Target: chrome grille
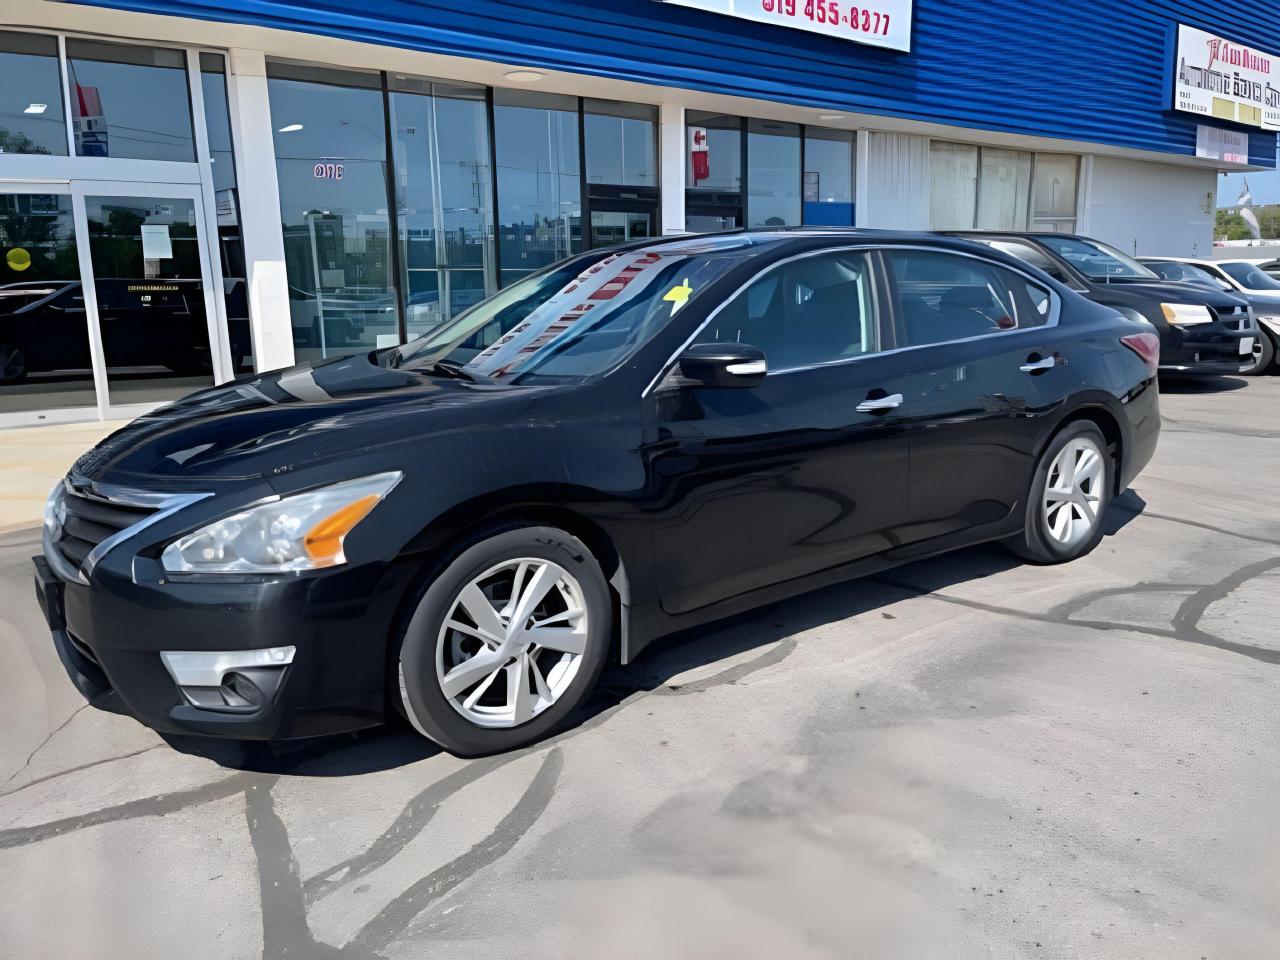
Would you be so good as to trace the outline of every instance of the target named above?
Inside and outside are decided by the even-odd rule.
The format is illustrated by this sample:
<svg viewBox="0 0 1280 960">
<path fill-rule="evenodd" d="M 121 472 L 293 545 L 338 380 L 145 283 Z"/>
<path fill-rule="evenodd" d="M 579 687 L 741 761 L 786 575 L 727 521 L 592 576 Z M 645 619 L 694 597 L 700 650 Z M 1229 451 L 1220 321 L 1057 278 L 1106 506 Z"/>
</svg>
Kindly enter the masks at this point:
<svg viewBox="0 0 1280 960">
<path fill-rule="evenodd" d="M 53 539 L 53 546 L 71 567 L 78 570 L 95 547 L 116 534 L 144 520 L 155 513 L 156 508 L 112 501 L 82 494 L 64 485 L 61 500 L 66 513 Z"/>
<path fill-rule="evenodd" d="M 1228 308 L 1210 308 L 1214 314 L 1229 330 L 1245 330 L 1252 329 L 1253 325 L 1249 307 L 1245 306 Z"/>
</svg>

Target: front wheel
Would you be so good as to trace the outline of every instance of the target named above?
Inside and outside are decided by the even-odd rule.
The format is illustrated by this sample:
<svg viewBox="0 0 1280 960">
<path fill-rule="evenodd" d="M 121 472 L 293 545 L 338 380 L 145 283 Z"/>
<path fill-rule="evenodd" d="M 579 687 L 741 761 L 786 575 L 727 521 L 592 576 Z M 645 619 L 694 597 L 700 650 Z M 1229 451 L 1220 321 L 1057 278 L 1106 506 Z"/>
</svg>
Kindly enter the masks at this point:
<svg viewBox="0 0 1280 960">
<path fill-rule="evenodd" d="M 1112 490 L 1114 465 L 1101 431 L 1092 422 L 1078 421 L 1068 425 L 1055 436 L 1041 456 L 1030 482 L 1023 531 L 1006 542 L 1014 552 L 1033 563 L 1050 564 L 1070 561 L 1087 554 L 1100 542 L 1103 534 L 1102 519 Z"/>
<path fill-rule="evenodd" d="M 1241 365 L 1239 373 L 1244 376 L 1258 376 L 1267 372 L 1272 365 L 1275 355 L 1275 347 L 1269 335 L 1265 330 L 1259 329 L 1257 335 L 1254 339 L 1251 356 Z"/>
<path fill-rule="evenodd" d="M 452 752 L 462 755 L 478 755 L 512 749 L 536 741 L 551 732 L 581 703 L 594 686 L 611 649 L 613 616 L 608 587 L 600 566 L 583 543 L 564 531 L 540 525 L 497 532 L 461 551 L 425 589 L 407 626 L 399 657 L 399 687 L 404 711 L 417 730 Z"/>
</svg>

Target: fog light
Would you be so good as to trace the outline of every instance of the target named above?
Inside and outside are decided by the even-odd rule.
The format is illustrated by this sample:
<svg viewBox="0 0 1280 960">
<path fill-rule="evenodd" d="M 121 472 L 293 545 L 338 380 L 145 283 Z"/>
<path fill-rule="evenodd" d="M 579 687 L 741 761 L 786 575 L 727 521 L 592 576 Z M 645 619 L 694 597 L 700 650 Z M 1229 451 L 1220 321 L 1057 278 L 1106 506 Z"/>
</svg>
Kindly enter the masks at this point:
<svg viewBox="0 0 1280 960">
<path fill-rule="evenodd" d="M 296 650 L 293 646 L 237 651 L 165 651 L 161 653 L 162 661 L 188 703 L 199 708 L 224 712 L 254 712 L 267 705 L 274 696 L 284 675 L 284 668 L 292 663 Z"/>
</svg>

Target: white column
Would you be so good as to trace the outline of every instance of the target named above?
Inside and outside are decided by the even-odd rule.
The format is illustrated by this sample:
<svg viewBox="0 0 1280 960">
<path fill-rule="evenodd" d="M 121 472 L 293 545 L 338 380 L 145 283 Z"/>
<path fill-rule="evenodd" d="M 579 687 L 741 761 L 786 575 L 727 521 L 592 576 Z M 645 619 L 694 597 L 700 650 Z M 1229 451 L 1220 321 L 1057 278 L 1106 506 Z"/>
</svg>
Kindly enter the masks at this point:
<svg viewBox="0 0 1280 960">
<path fill-rule="evenodd" d="M 866 227 L 870 225 L 869 217 L 871 176 L 870 155 L 871 131 L 858 130 L 855 137 L 854 178 L 855 227 Z"/>
<path fill-rule="evenodd" d="M 686 229 L 685 214 L 685 195 L 686 151 L 685 112 L 683 105 L 664 103 L 659 106 L 660 142 L 660 171 L 661 219 L 664 234 L 680 233 Z"/>
<path fill-rule="evenodd" d="M 261 51 L 234 49 L 230 51 L 229 98 L 247 271 L 247 291 L 255 365 L 259 372 L 293 365 L 294 356 L 273 137 L 264 55 Z"/>
</svg>

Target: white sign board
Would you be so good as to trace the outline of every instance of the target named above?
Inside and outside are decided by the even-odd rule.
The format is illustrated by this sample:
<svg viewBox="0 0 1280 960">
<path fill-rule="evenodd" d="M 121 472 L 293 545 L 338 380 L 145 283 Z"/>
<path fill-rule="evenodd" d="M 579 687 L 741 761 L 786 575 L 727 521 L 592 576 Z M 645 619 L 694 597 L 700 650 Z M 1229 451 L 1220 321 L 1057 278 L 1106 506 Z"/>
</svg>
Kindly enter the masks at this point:
<svg viewBox="0 0 1280 960">
<path fill-rule="evenodd" d="M 168 224 L 142 224 L 141 229 L 141 235 L 144 259 L 169 259 L 173 257 L 169 228 Z"/>
<path fill-rule="evenodd" d="M 1280 130 L 1280 56 L 1251 48 L 1206 31 L 1180 24 L 1178 28 L 1173 108 L 1199 115 L 1269 130 Z"/>
<path fill-rule="evenodd" d="M 911 46 L 912 0 L 869 0 L 868 4 L 847 2 L 843 0 L 660 0 L 665 2 L 777 26 L 803 30 L 835 38 L 907 52 Z"/>
<path fill-rule="evenodd" d="M 1196 156 L 1228 163 L 1241 164 L 1249 164 L 1249 136 L 1247 132 L 1233 130 L 1198 124 L 1197 129 Z"/>
</svg>

